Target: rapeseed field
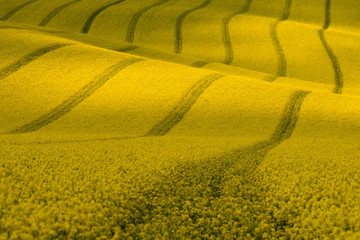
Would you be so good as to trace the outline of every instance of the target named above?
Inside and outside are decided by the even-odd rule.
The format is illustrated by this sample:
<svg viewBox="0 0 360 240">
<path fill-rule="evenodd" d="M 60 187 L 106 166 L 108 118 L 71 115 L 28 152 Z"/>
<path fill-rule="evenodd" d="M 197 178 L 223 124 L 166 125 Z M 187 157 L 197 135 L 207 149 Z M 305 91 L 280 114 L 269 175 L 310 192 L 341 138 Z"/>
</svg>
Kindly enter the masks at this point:
<svg viewBox="0 0 360 240">
<path fill-rule="evenodd" d="M 46 0 L 0 0 L 0 239 L 360 239 L 360 2 L 356 0 Z"/>
</svg>

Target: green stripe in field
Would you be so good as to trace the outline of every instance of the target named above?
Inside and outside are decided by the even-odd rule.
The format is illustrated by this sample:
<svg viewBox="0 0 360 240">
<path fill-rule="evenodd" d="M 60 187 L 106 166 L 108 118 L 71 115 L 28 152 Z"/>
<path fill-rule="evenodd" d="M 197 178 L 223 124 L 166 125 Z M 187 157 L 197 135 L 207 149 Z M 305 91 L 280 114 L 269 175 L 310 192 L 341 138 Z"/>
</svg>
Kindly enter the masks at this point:
<svg viewBox="0 0 360 240">
<path fill-rule="evenodd" d="M 291 98 L 289 102 L 286 106 L 283 113 L 283 116 L 271 139 L 272 142 L 277 143 L 281 142 L 289 138 L 294 130 L 297 122 L 302 104 L 305 98 L 310 92 L 304 91 L 297 91 Z"/>
<path fill-rule="evenodd" d="M 230 15 L 223 20 L 223 41 L 226 48 L 226 57 L 224 61 L 224 64 L 228 64 L 229 65 L 232 63 L 233 59 L 233 50 L 230 36 L 229 31 L 229 24 L 232 18 L 240 14 L 243 14 L 249 11 L 250 8 L 253 0 L 247 0 L 244 5 L 240 11 Z"/>
<path fill-rule="evenodd" d="M 146 135 L 149 136 L 158 136 L 164 135 L 170 131 L 175 125 L 181 121 L 184 116 L 196 102 L 203 92 L 215 81 L 223 77 L 225 75 L 217 74 L 213 74 L 203 78 L 194 85 L 186 94 L 170 113 L 160 122 L 153 127 Z"/>
<path fill-rule="evenodd" d="M 55 9 L 50 13 L 49 14 L 47 17 L 43 19 L 39 25 L 40 26 L 46 26 L 51 20 L 52 19 L 60 12 L 66 8 L 78 2 L 83 1 L 81 0 L 74 0 L 74 1 L 66 3 L 60 6 Z"/>
<path fill-rule="evenodd" d="M 25 56 L 16 62 L 0 70 L 0 80 L 4 79 L 5 78 L 13 73 L 17 71 L 24 66 L 41 57 L 49 52 L 59 49 L 63 47 L 69 46 L 72 44 L 56 44 L 54 45 L 41 48 Z"/>
<path fill-rule="evenodd" d="M 176 22 L 175 33 L 176 37 L 175 38 L 175 43 L 174 52 L 178 54 L 180 54 L 182 51 L 182 44 L 183 40 L 182 31 L 182 26 L 186 17 L 186 16 L 195 11 L 203 8 L 207 6 L 211 3 L 212 0 L 206 0 L 198 6 L 195 7 L 191 9 L 189 9 L 182 13 L 178 18 Z"/>
<path fill-rule="evenodd" d="M 120 0 L 101 7 L 91 14 L 91 15 L 87 20 L 84 25 L 82 29 L 82 33 L 88 33 L 92 25 L 92 24 L 97 16 L 102 12 L 108 8 L 117 4 L 119 4 L 125 1 L 126 0 Z"/>
<path fill-rule="evenodd" d="M 170 0 L 161 0 L 158 2 L 147 6 L 136 13 L 132 18 L 129 24 L 127 31 L 126 41 L 130 43 L 132 43 L 134 40 L 134 36 L 136 27 L 138 23 L 138 22 L 142 15 L 151 9 L 159 6 L 164 4 L 168 2 Z"/>
<path fill-rule="evenodd" d="M 35 131 L 52 122 L 56 120 L 71 111 L 75 107 L 83 101 L 101 87 L 110 79 L 123 69 L 135 63 L 144 60 L 137 58 L 129 58 L 131 59 L 124 60 L 114 65 L 108 69 L 100 75 L 94 78 L 94 80 L 89 83 L 66 100 L 57 107 L 46 114 L 35 120 L 22 126 L 10 131 L 9 133 L 23 133 L 28 132 Z"/>
<path fill-rule="evenodd" d="M 31 0 L 29 1 L 24 3 L 16 7 L 9 12 L 7 14 L 0 18 L 1 21 L 3 21 L 7 20 L 16 13 L 28 5 L 29 5 L 34 2 L 39 1 L 37 0 Z"/>
<path fill-rule="evenodd" d="M 331 18 L 330 13 L 331 15 L 331 0 L 326 0 L 325 9 L 325 21 L 322 29 L 320 29 L 318 33 L 322 44 L 324 47 L 331 61 L 334 72 L 335 84 L 334 93 L 341 94 L 343 86 L 343 79 L 341 69 L 338 61 L 337 58 L 332 50 L 330 46 L 327 42 L 325 38 L 324 33 L 328 28 L 330 26 Z"/>
<path fill-rule="evenodd" d="M 277 28 L 280 22 L 284 21 L 288 19 L 290 15 L 291 6 L 292 4 L 292 0 L 287 0 L 285 4 L 283 14 L 281 18 L 274 23 L 271 27 L 270 34 L 271 32 L 272 39 L 275 45 L 276 51 L 278 58 L 278 67 L 277 76 L 285 76 L 286 74 L 286 66 L 287 64 L 284 52 L 279 40 L 277 33 Z"/>
<path fill-rule="evenodd" d="M 116 49 L 116 51 L 123 52 L 130 52 L 138 48 L 139 48 L 139 46 L 131 45 L 129 46 L 118 49 Z"/>
</svg>

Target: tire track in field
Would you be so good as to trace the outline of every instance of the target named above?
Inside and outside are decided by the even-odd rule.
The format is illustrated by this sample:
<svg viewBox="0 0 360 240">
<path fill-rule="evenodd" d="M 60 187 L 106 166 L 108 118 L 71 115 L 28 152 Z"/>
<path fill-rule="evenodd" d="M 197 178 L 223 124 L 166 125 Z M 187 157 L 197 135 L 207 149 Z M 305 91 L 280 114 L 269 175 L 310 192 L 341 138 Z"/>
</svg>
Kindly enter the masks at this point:
<svg viewBox="0 0 360 240">
<path fill-rule="evenodd" d="M 8 20 L 9 18 L 22 9 L 28 5 L 29 5 L 39 0 L 31 0 L 29 1 L 24 3 L 16 7 L 10 11 L 2 17 L 0 19 L 2 21 Z"/>
<path fill-rule="evenodd" d="M 105 10 L 110 7 L 121 3 L 125 1 L 126 0 L 120 0 L 106 5 L 98 9 L 94 12 L 91 15 L 87 20 L 84 25 L 82 29 L 82 33 L 88 33 L 94 21 L 99 14 Z"/>
<path fill-rule="evenodd" d="M 47 25 L 54 17 L 64 9 L 78 2 L 83 1 L 81 0 L 74 0 L 74 1 L 66 3 L 60 6 L 55 9 L 47 16 L 43 19 L 39 25 L 39 26 L 43 26 L 43 27 Z"/>
<path fill-rule="evenodd" d="M 91 81 L 74 94 L 64 101 L 58 106 L 42 116 L 37 119 L 30 122 L 22 126 L 16 128 L 7 133 L 15 134 L 24 133 L 35 131 L 53 122 L 66 114 L 91 95 L 113 77 L 123 69 L 133 64 L 144 60 L 140 58 L 129 58 L 110 67 L 105 71 L 101 74 L 97 76 Z"/>
<path fill-rule="evenodd" d="M 302 105 L 307 95 L 312 93 L 308 91 L 298 90 L 292 95 L 283 110 L 282 116 L 278 124 L 270 138 L 267 140 L 261 141 L 252 145 L 231 151 L 223 155 L 220 159 L 237 159 L 242 161 L 238 161 L 242 163 L 244 162 L 250 162 L 250 166 L 252 166 L 252 169 L 245 169 L 251 175 L 260 164 L 269 152 L 274 149 L 283 142 L 289 138 L 290 138 L 296 126 L 299 116 Z"/>
<path fill-rule="evenodd" d="M 270 221 L 276 227 L 280 227 L 276 220 L 268 211 L 268 202 L 267 195 L 263 189 L 263 183 L 259 181 L 256 171 L 269 152 L 275 148 L 281 143 L 290 137 L 296 125 L 304 99 L 310 93 L 305 91 L 296 91 L 290 98 L 283 111 L 282 117 L 279 122 L 273 134 L 269 139 L 250 146 L 231 151 L 220 156 L 200 163 L 182 166 L 186 171 L 181 171 L 181 175 L 190 176 L 184 181 L 193 185 L 187 186 L 187 189 L 196 188 L 203 185 L 202 182 L 208 183 L 202 189 L 211 189 L 210 194 L 213 199 L 220 199 L 224 195 L 227 197 L 229 193 L 228 188 L 236 182 L 235 188 L 236 192 L 231 201 L 239 201 L 247 204 L 249 216 L 253 215 L 268 216 Z M 255 225 L 259 223 L 257 218 L 250 218 L 251 222 Z M 202 170 L 205 174 L 197 174 L 194 176 L 193 172 L 201 172 Z M 206 178 L 209 174 L 205 173 L 211 171 L 210 179 Z M 182 182 L 184 177 L 180 178 L 170 178 L 173 179 L 181 179 Z M 220 202 L 226 205 L 227 200 Z M 204 193 L 204 190 L 199 191 Z"/>
<path fill-rule="evenodd" d="M 170 0 L 160 0 L 160 1 L 145 7 L 134 14 L 131 20 L 127 29 L 126 42 L 133 43 L 134 40 L 135 30 L 139 20 L 143 14 L 150 10 L 151 9 L 159 6 L 164 4 L 168 2 Z"/>
<path fill-rule="evenodd" d="M 176 125 L 182 120 L 185 115 L 191 108 L 195 104 L 198 99 L 208 87 L 210 87 L 213 82 L 225 76 L 224 75 L 215 73 L 207 76 L 201 79 L 193 85 L 185 95 L 169 114 L 161 121 L 151 128 L 151 130 L 144 136 L 162 136 L 166 134 Z"/>
<path fill-rule="evenodd" d="M 247 0 L 241 10 L 230 15 L 223 19 L 223 40 L 225 47 L 226 53 L 226 55 L 225 59 L 223 63 L 229 65 L 233 62 L 233 49 L 229 31 L 229 24 L 232 18 L 238 15 L 243 14 L 249 11 L 250 8 L 253 1 L 254 0 Z"/>
<path fill-rule="evenodd" d="M 341 69 L 337 58 L 332 50 L 330 46 L 327 42 L 324 35 L 325 31 L 327 30 L 330 25 L 331 19 L 331 0 L 327 0 L 325 4 L 325 22 L 322 28 L 318 32 L 318 34 L 322 44 L 326 51 L 331 61 L 335 76 L 335 87 L 333 91 L 333 92 L 337 94 L 341 94 L 343 86 L 343 78 Z"/>
<path fill-rule="evenodd" d="M 41 48 L 33 52 L 26 55 L 17 61 L 4 68 L 0 70 L 0 80 L 4 79 L 5 78 L 14 73 L 23 67 L 29 64 L 39 58 L 52 51 L 68 46 L 72 45 L 74 44 L 67 44 L 63 43 L 61 44 L 57 44 Z"/>
<path fill-rule="evenodd" d="M 130 46 L 124 47 L 116 50 L 116 51 L 121 52 L 129 52 L 139 48 L 139 46 L 131 45 Z"/>
<path fill-rule="evenodd" d="M 201 68 L 208 64 L 209 64 L 209 62 L 201 60 L 197 61 L 191 64 L 190 66 L 196 68 Z"/>
<path fill-rule="evenodd" d="M 292 4 L 292 0 L 287 0 L 284 9 L 282 17 L 273 23 L 270 30 L 270 34 L 272 38 L 274 44 L 278 59 L 278 65 L 277 76 L 286 76 L 287 64 L 287 63 L 283 49 L 280 43 L 279 38 L 277 34 L 277 28 L 280 23 L 288 19 L 290 15 L 290 12 Z"/>
<path fill-rule="evenodd" d="M 272 142 L 277 145 L 278 144 L 284 141 L 289 138 L 292 134 L 293 130 L 294 130 L 298 119 L 302 104 L 306 96 L 310 93 L 309 91 L 305 91 L 299 90 L 292 95 L 287 105 L 285 106 L 281 120 L 278 125 L 276 129 L 270 139 L 270 142 Z"/>
<path fill-rule="evenodd" d="M 195 7 L 187 10 L 180 15 L 176 21 L 175 30 L 175 40 L 174 53 L 179 54 L 182 52 L 183 38 L 182 33 L 182 29 L 185 18 L 191 13 L 195 11 L 203 8 L 209 5 L 212 1 L 213 0 L 206 0 L 198 6 Z"/>
</svg>

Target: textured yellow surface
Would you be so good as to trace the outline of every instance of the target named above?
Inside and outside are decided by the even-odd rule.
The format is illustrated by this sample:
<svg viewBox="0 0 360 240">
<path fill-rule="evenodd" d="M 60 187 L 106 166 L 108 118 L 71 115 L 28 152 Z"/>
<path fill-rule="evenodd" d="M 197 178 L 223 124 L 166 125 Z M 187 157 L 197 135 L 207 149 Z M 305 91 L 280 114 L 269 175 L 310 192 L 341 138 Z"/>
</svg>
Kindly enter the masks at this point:
<svg viewBox="0 0 360 240">
<path fill-rule="evenodd" d="M 0 239 L 360 239 L 359 182 L 360 92 L 359 0 L 241 0 L 55 0 L 0 0 Z"/>
<path fill-rule="evenodd" d="M 53 11 L 57 8 L 63 5 L 73 1 L 74 0 L 54 0 L 50 1 L 44 0 L 40 0 L 32 3 L 25 7 L 20 11 L 19 11 L 13 15 L 9 18 L 9 21 L 19 22 L 36 25 L 40 24 L 42 21 L 44 19 Z M 34 14 L 35 11 L 38 14 Z"/>
<path fill-rule="evenodd" d="M 205 136 L 232 136 L 253 138 L 257 141 L 268 139 L 274 131 L 277 124 L 282 116 L 282 112 L 287 101 L 293 92 L 293 90 L 284 88 L 283 89 L 275 88 L 270 83 L 266 84 L 249 79 L 233 77 L 229 76 L 218 80 L 211 85 L 202 95 L 180 123 L 169 132 L 170 135 Z M 254 96 L 253 92 L 259 93 Z"/>
<path fill-rule="evenodd" d="M 128 136 L 138 136 L 145 135 L 151 128 L 154 125 L 165 117 L 195 83 L 209 74 L 207 71 L 201 71 L 195 75 L 190 67 L 174 66 L 162 62 L 148 61 L 144 61 L 132 65 L 123 70 L 106 83 L 103 87 L 94 93 L 65 116 L 40 130 L 39 133 L 46 132 L 50 132 L 84 134 L 104 134 L 111 137 Z M 181 71 L 185 75 L 176 75 Z"/>
</svg>

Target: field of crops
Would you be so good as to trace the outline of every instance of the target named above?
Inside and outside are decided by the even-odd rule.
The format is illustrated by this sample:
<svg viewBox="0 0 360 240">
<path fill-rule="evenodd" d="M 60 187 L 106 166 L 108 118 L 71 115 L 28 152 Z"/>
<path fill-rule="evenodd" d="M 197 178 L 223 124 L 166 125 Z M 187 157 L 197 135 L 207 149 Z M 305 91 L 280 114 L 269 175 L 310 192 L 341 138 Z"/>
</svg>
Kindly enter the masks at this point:
<svg viewBox="0 0 360 240">
<path fill-rule="evenodd" d="M 356 0 L 47 0 L 0 0 L 0 239 L 360 239 L 360 2 Z"/>
</svg>

